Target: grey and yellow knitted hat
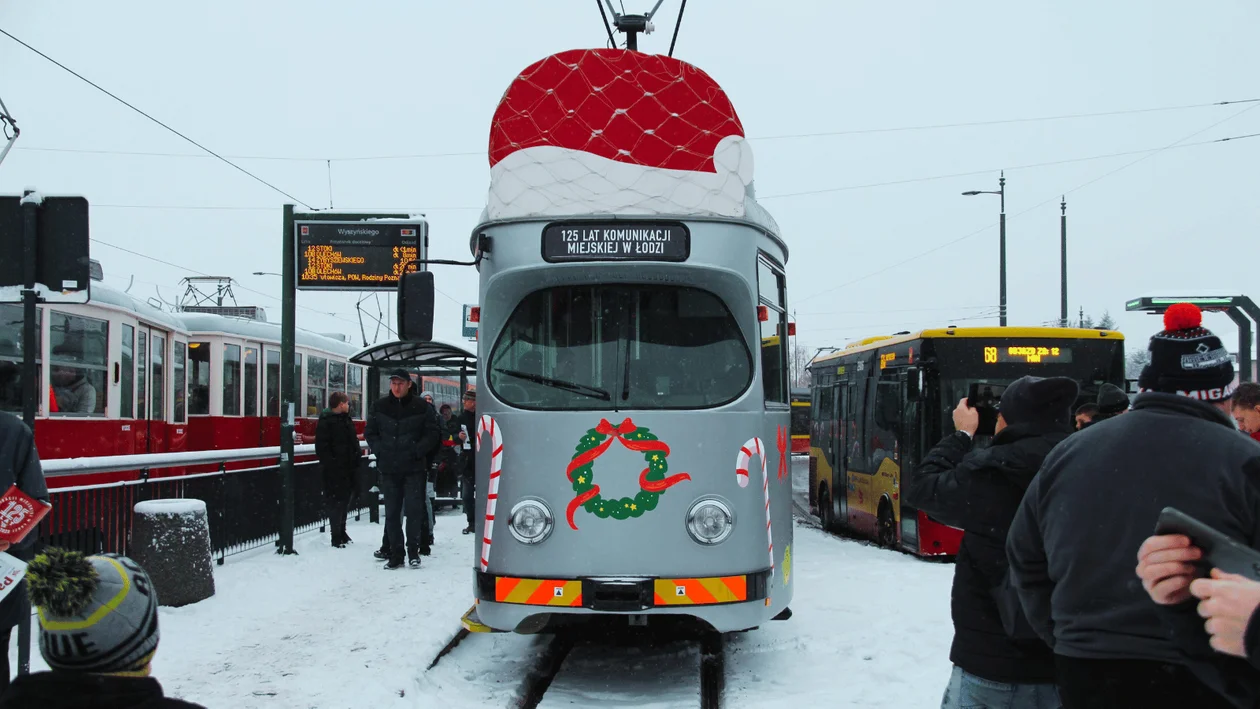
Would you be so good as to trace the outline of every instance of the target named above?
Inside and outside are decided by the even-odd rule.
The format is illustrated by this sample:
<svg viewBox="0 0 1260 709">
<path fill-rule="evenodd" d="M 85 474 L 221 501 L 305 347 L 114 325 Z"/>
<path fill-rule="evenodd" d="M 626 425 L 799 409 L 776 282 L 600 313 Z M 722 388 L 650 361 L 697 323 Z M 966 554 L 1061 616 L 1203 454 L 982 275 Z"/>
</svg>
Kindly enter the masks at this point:
<svg viewBox="0 0 1260 709">
<path fill-rule="evenodd" d="M 51 548 L 30 563 L 26 578 L 32 603 L 38 610 L 40 625 L 40 651 L 49 668 L 63 671 L 146 675 L 158 643 L 158 600 L 147 573 L 130 558 L 112 554 L 84 557 L 81 553 Z"/>
</svg>

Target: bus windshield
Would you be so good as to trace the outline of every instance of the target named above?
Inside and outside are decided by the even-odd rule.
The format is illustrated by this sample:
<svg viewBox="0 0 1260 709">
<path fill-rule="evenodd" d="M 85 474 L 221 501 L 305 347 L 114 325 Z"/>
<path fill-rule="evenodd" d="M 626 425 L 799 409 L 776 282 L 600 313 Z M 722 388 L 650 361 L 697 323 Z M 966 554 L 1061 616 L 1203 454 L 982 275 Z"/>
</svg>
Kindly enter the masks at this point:
<svg viewBox="0 0 1260 709">
<path fill-rule="evenodd" d="M 503 402 L 525 409 L 556 410 L 705 408 L 727 404 L 745 391 L 752 381 L 752 359 L 737 323 L 725 304 L 713 294 L 691 287 L 618 285 L 556 286 L 527 295 L 511 315 L 490 354 L 487 369 L 489 386 Z"/>
</svg>

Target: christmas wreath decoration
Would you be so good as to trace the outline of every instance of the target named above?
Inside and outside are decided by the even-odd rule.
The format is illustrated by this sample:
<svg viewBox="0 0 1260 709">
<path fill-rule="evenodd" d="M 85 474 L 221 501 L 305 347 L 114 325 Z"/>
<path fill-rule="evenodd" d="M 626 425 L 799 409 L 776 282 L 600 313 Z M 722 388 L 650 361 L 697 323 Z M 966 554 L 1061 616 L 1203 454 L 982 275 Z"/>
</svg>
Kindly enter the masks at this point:
<svg viewBox="0 0 1260 709">
<path fill-rule="evenodd" d="M 670 487 L 691 477 L 686 473 L 668 475 L 669 446 L 648 429 L 638 427 L 627 417 L 621 424 L 615 426 L 606 420 L 601 420 L 595 428 L 589 429 L 577 444 L 574 455 L 567 467 L 566 474 L 577 496 L 567 505 L 566 516 L 570 528 L 577 530 L 573 517 L 579 507 L 601 518 L 627 519 L 640 516 L 656 507 L 661 494 Z M 633 497 L 624 497 L 613 500 L 603 498 L 598 485 L 594 483 L 594 463 L 612 444 L 614 439 L 630 450 L 643 453 L 647 466 L 639 475 L 639 492 Z"/>
</svg>

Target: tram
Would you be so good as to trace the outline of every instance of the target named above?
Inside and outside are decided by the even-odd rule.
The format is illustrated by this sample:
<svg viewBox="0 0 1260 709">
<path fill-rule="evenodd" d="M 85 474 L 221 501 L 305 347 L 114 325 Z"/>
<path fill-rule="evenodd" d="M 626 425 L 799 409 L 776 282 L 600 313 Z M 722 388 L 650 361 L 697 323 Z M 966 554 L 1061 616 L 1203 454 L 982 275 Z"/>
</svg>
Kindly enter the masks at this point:
<svg viewBox="0 0 1260 709">
<path fill-rule="evenodd" d="M 809 503 L 827 529 L 844 530 L 920 556 L 951 556 L 957 553 L 962 534 L 904 503 L 899 497 L 902 470 L 913 469 L 932 446 L 953 430 L 952 412 L 962 398 L 971 397 L 981 410 L 981 426 L 975 445 L 987 445 L 992 438 L 998 400 L 1007 384 L 1025 375 L 1070 377 L 1080 384 L 1079 405 L 1096 399 L 1100 386 L 1106 382 L 1124 388 L 1124 337 L 1116 331 L 1063 328 L 948 328 L 863 339 L 834 354 L 811 362 L 812 416 L 809 470 Z"/>
<path fill-rule="evenodd" d="M 549 623 L 624 615 L 632 625 L 646 625 L 686 616 L 721 632 L 748 629 L 791 614 L 793 532 L 789 470 L 790 407 L 786 348 L 760 346 L 766 337 L 786 334 L 785 244 L 772 217 L 753 200 L 751 154 L 737 116 L 722 89 L 703 71 L 675 59 L 616 49 L 566 51 L 534 63 L 512 82 L 495 112 L 490 141 L 491 185 L 482 223 L 473 230 L 471 248 L 478 261 L 480 297 L 476 482 L 475 606 L 465 618 L 467 628 L 534 633 Z"/>
<path fill-rule="evenodd" d="M 41 458 L 50 459 L 279 446 L 280 328 L 255 307 L 224 309 L 220 312 L 169 312 L 102 283 L 99 264 L 95 264 L 89 304 L 43 304 L 37 308 L 37 405 L 36 442 Z M 332 391 L 347 392 L 356 426 L 362 431 L 366 405 L 385 391 L 381 375 L 347 361 L 358 349 L 342 335 L 296 331 L 297 411 L 296 427 L 302 442 L 313 442 L 315 424 Z M 21 414 L 22 308 L 0 303 L 0 411 Z M 134 479 L 134 472 L 54 476 L 48 485 L 58 488 Z M 435 392 L 435 403 L 449 402 L 458 407 L 458 380 L 422 376 L 416 386 Z M 152 471 L 152 477 L 174 477 L 192 469 L 171 468 Z M 227 465 L 247 468 L 251 460 Z"/>
</svg>

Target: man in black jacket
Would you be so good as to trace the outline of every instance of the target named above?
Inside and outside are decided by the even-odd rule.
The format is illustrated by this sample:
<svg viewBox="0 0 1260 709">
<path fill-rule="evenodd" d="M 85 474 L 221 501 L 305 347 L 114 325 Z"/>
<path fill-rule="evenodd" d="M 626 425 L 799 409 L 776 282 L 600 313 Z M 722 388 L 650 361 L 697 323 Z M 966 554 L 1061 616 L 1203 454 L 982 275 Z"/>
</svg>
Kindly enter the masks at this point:
<svg viewBox="0 0 1260 709">
<path fill-rule="evenodd" d="M 324 487 L 324 497 L 330 524 L 332 547 L 343 548 L 351 540 L 346 532 L 346 521 L 350 499 L 354 491 L 361 452 L 358 437 L 349 413 L 349 398 L 344 392 L 335 392 L 330 396 L 329 407 L 321 415 L 317 423 L 315 442 L 316 455 L 320 461 Z"/>
<path fill-rule="evenodd" d="M 1236 431 L 1227 413 L 1234 374 L 1229 354 L 1215 335 L 1201 327 L 1201 315 L 1195 306 L 1177 303 L 1165 314 L 1165 329 L 1150 339 L 1151 362 L 1140 375 L 1141 393 L 1128 413 L 1072 436 L 1050 454 L 1025 497 L 1011 529 L 1007 548 L 1012 577 L 1029 622 L 1055 650 L 1057 680 L 1065 707 L 1225 707 L 1225 699 L 1204 684 L 1183 640 L 1175 639 L 1170 624 L 1134 576 L 1133 562 L 1164 506 L 1174 506 L 1252 547 L 1260 545 L 1260 448 Z M 1180 609 L 1183 618 L 1194 616 L 1192 603 Z M 1206 648 L 1201 622 L 1197 630 Z"/>
<path fill-rule="evenodd" d="M 1024 377 L 1007 386 L 1000 400 L 995 435 L 989 448 L 972 449 L 980 414 L 963 399 L 953 413 L 956 431 L 943 439 L 912 474 L 904 492 L 906 502 L 940 520 L 965 530 L 956 562 L 950 603 L 955 631 L 950 657 L 955 666 L 941 706 L 945 709 L 961 707 L 1021 707 L 1053 709 L 1060 706 L 1054 683 L 1054 663 L 1051 651 L 1040 639 L 1008 637 L 994 593 L 1001 587 L 1007 569 L 1005 545 L 1009 527 L 1024 493 L 1047 454 L 1072 432 L 1068 422 L 1079 387 L 1072 379 Z"/>
<path fill-rule="evenodd" d="M 27 496 L 47 502 L 49 498 L 45 480 L 31 430 L 18 418 L 6 412 L 0 412 L 0 495 L 15 483 Z M 29 610 L 25 603 L 27 596 L 27 582 L 24 580 L 0 602 L 0 696 L 8 686 L 10 677 L 8 657 L 12 629 Z M 29 561 L 33 558 L 36 535 L 33 531 L 11 548 L 7 542 L 0 542 L 0 550 L 24 561 Z"/>
<path fill-rule="evenodd" d="M 419 548 L 424 537 L 424 501 L 428 460 L 438 446 L 440 434 L 436 411 L 411 390 L 411 378 L 405 370 L 399 369 L 390 373 L 390 393 L 376 402 L 370 411 L 364 436 L 375 456 L 386 507 L 386 531 L 390 545 L 390 557 L 385 569 L 397 569 L 403 566 L 404 542 L 410 566 L 420 566 Z M 404 512 L 407 520 L 406 542 L 403 535 L 402 519 Z"/>
</svg>

